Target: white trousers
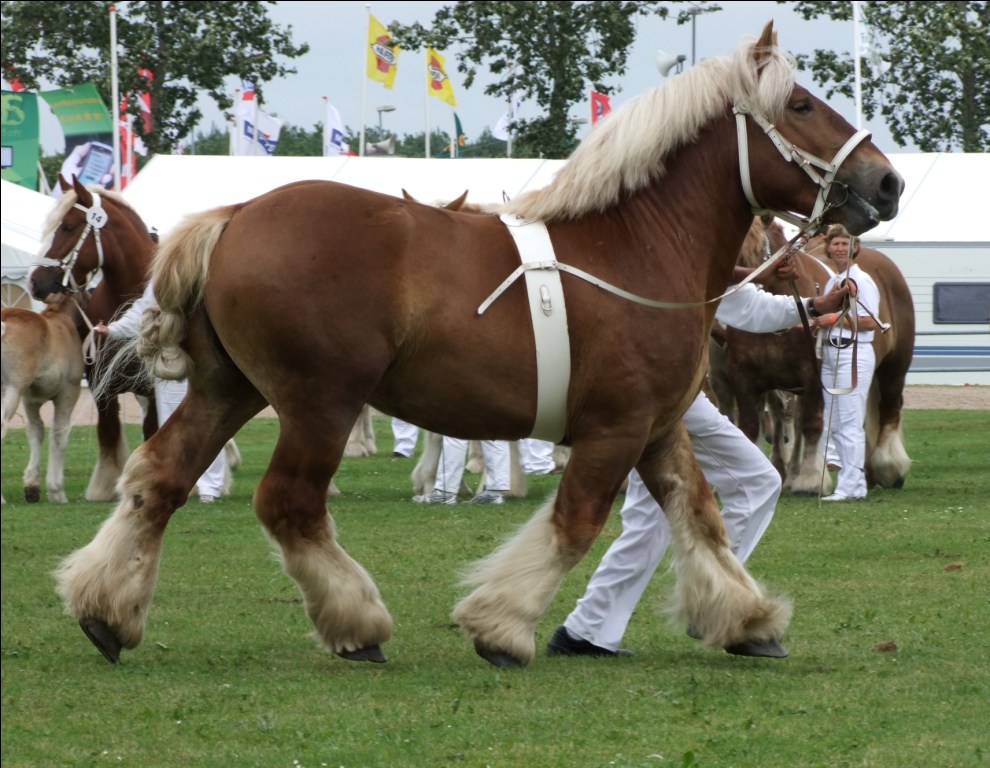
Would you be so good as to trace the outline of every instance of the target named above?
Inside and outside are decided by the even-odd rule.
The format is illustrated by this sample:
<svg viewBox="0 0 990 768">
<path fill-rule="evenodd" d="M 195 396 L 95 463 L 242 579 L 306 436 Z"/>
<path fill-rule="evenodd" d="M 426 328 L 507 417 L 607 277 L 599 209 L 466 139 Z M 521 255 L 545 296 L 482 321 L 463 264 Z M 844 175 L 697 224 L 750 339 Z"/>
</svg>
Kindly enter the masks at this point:
<svg viewBox="0 0 990 768">
<path fill-rule="evenodd" d="M 407 457 L 412 457 L 417 443 L 419 432 L 419 428 L 414 425 L 392 416 L 391 424 L 394 440 L 393 451 Z"/>
<path fill-rule="evenodd" d="M 187 380 L 176 381 L 156 379 L 155 384 L 156 407 L 159 427 L 168 419 L 177 408 L 186 394 L 187 386 Z M 196 487 L 198 495 L 202 496 L 206 495 L 219 498 L 224 494 L 225 462 L 223 451 L 221 451 L 197 482 Z"/>
<path fill-rule="evenodd" d="M 532 438 L 525 438 L 518 441 L 519 456 L 523 471 L 527 474 L 548 474 L 556 468 L 553 456 L 555 446 L 554 442 Z"/>
<path fill-rule="evenodd" d="M 623 530 L 610 546 L 588 584 L 586 591 L 564 623 L 570 633 L 609 650 L 617 650 L 633 612 L 670 543 L 669 525 L 658 503 L 648 491 L 636 470 L 631 473 L 621 512 Z M 708 481 L 714 486 L 722 506 L 722 515 L 733 553 L 743 563 L 750 556 L 770 523 L 782 486 L 780 476 L 762 452 L 701 393 L 682 417 L 697 459 Z"/>
<path fill-rule="evenodd" d="M 839 466 L 834 493 L 855 498 L 864 498 L 867 494 L 865 467 L 866 442 L 865 427 L 866 405 L 875 365 L 875 355 L 871 341 L 857 345 L 857 387 L 852 393 L 835 395 L 824 390 L 824 435 L 828 436 L 825 450 L 826 458 Z M 852 347 L 837 349 L 827 343 L 822 346 L 821 373 L 823 388 L 848 388 L 852 381 Z"/>
<path fill-rule="evenodd" d="M 456 494 L 459 490 L 465 469 L 468 440 L 444 436 L 442 444 L 441 458 L 434 489 Z M 482 440 L 481 444 L 485 465 L 484 488 L 494 491 L 508 491 L 510 487 L 509 450 L 508 442 L 503 440 Z"/>
</svg>

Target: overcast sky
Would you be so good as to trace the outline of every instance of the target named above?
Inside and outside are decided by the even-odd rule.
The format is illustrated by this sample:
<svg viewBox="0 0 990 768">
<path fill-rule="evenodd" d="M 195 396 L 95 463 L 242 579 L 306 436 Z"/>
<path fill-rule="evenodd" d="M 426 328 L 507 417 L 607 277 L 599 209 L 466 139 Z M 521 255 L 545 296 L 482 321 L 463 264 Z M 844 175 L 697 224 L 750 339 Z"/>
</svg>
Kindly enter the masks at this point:
<svg viewBox="0 0 990 768">
<path fill-rule="evenodd" d="M 369 10 L 381 23 L 429 23 L 443 2 L 336 2 L 279 2 L 267 10 L 274 23 L 292 27 L 294 43 L 308 42 L 311 51 L 292 63 L 298 74 L 264 84 L 263 110 L 307 131 L 324 121 L 324 96 L 337 108 L 346 127 L 358 132 L 363 116 L 366 126 L 378 126 L 379 106 L 395 106 L 395 111 L 381 113 L 383 128 L 400 136 L 423 132 L 427 127 L 448 130 L 452 122 L 450 106 L 435 97 L 427 100 L 424 52 L 401 52 L 393 90 L 366 78 L 364 72 Z M 794 53 L 811 53 L 816 46 L 850 52 L 853 45 L 853 22 L 805 21 L 788 6 L 772 2 L 725 2 L 722 11 L 696 17 L 694 53 L 696 60 L 730 53 L 747 37 L 757 37 L 766 21 L 773 20 L 782 46 Z M 607 80 L 617 91 L 611 98 L 613 108 L 664 81 L 656 67 L 657 49 L 686 56 L 690 66 L 692 54 L 692 24 L 678 26 L 675 21 L 641 18 L 625 75 Z M 456 69 L 457 48 L 442 51 L 458 105 L 455 110 L 469 142 L 487 128 L 491 128 L 506 111 L 505 103 L 482 92 L 490 79 L 480 74 L 470 90 L 464 89 L 462 76 Z M 46 105 L 39 105 L 43 115 L 42 142 L 48 152 L 61 151 L 63 144 L 57 124 L 45 119 Z M 199 103 L 204 116 L 199 130 L 205 133 L 224 124 L 221 113 L 208 98 Z M 886 153 L 912 151 L 895 146 L 883 124 L 868 124 L 880 149 Z M 831 105 L 855 125 L 855 107 L 852 99 L 836 98 Z M 521 116 L 528 119 L 540 113 L 537 104 L 522 102 Z M 825 95 L 805 72 L 798 79 L 818 95 Z M 591 104 L 586 103 L 574 108 L 572 117 L 589 117 Z M 228 78 L 232 95 L 239 84 L 237 78 Z"/>
</svg>

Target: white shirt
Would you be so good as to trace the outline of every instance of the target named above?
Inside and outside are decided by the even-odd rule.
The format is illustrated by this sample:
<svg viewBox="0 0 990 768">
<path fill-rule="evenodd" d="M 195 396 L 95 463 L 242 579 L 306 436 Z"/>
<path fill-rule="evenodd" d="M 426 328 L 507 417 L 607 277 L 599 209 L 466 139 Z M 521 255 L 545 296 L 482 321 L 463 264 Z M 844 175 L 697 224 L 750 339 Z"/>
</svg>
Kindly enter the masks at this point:
<svg viewBox="0 0 990 768">
<path fill-rule="evenodd" d="M 785 329 L 797 325 L 800 321 L 800 315 L 794 297 L 772 294 L 759 288 L 752 283 L 747 283 L 725 296 L 721 301 L 715 313 L 715 318 L 725 325 L 753 333 L 767 333 Z"/>
<path fill-rule="evenodd" d="M 833 276 L 826 284 L 823 293 L 826 294 L 831 291 L 833 287 L 847 277 L 855 281 L 858 291 L 856 299 L 858 316 L 879 318 L 880 295 L 878 287 L 873 279 L 855 263 L 850 262 L 846 270 Z M 874 335 L 874 331 L 858 331 L 859 342 L 872 342 Z M 845 338 L 851 338 L 851 329 L 843 329 Z"/>
</svg>

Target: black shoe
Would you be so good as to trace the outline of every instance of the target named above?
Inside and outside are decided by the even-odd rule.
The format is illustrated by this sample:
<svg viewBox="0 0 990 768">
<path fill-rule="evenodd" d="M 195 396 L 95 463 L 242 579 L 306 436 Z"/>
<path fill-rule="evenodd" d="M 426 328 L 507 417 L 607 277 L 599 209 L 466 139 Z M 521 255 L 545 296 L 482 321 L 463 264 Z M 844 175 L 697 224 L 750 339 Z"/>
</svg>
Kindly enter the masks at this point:
<svg viewBox="0 0 990 768">
<path fill-rule="evenodd" d="M 547 643 L 547 655 L 567 655 L 571 656 L 578 655 L 601 657 L 632 656 L 633 652 L 627 649 L 618 649 L 614 651 L 595 645 L 584 639 L 573 639 L 563 625 L 559 625 Z"/>
</svg>

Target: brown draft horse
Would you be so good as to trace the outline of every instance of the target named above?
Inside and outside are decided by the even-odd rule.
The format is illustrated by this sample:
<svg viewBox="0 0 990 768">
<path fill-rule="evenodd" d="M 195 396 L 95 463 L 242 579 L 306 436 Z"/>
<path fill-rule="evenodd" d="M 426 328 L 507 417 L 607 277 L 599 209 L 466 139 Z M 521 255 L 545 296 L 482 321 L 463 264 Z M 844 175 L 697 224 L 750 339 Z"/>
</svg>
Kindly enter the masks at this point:
<svg viewBox="0 0 990 768">
<path fill-rule="evenodd" d="M 80 393 L 84 368 L 83 353 L 76 329 L 76 315 L 80 310 L 69 292 L 60 292 L 49 295 L 46 308 L 40 313 L 21 308 L 5 307 L 0 311 L 0 336 L 0 379 L 2 386 L 2 425 L 0 440 L 5 439 L 10 421 L 20 402 L 24 403 L 27 422 L 26 434 L 29 447 L 29 462 L 22 477 L 25 501 L 37 503 L 40 499 L 40 459 L 45 427 L 40 408 L 49 401 L 54 403 L 46 481 L 49 502 L 68 502 L 64 487 L 64 459 L 72 424 L 72 413 Z"/>
<path fill-rule="evenodd" d="M 772 413 L 771 460 L 783 479 L 784 488 L 796 495 L 826 495 L 831 492 L 831 478 L 824 470 L 824 456 L 818 450 L 823 427 L 823 399 L 819 369 L 811 337 L 802 325 L 779 333 L 754 334 L 730 327 L 722 331 L 723 345 L 711 347 L 711 375 L 719 400 L 719 406 L 754 443 L 760 439 L 765 407 Z M 778 221 L 763 221 L 757 218 L 737 259 L 741 266 L 755 268 L 787 241 L 783 228 Z M 801 297 L 820 295 L 831 274 L 817 259 L 799 250 L 792 255 L 800 275 L 793 285 Z M 778 295 L 793 295 L 792 283 L 777 279 L 772 272 L 762 282 L 765 290 Z M 781 393 L 797 395 L 783 403 Z M 783 407 L 790 409 L 786 425 L 782 412 Z M 785 427 L 793 425 L 793 435 L 785 434 Z"/>
<path fill-rule="evenodd" d="M 80 317 L 78 327 L 80 339 L 86 339 L 93 324 L 109 321 L 126 305 L 141 295 L 146 284 L 152 256 L 157 246 L 145 223 L 120 195 L 97 187 L 87 188 L 74 178 L 71 186 L 60 177 L 63 194 L 47 220 L 46 236 L 52 239 L 41 265 L 30 274 L 30 289 L 35 298 L 42 299 L 68 285 L 84 290 L 98 272 L 102 278 L 93 290 L 86 307 L 87 323 Z M 135 359 L 134 365 L 122 371 L 122 376 L 94 398 L 97 411 L 97 430 L 99 454 L 85 494 L 87 501 L 108 501 L 116 498 L 116 487 L 129 451 L 120 415 L 119 396 L 130 390 L 147 400 L 142 427 L 145 440 L 158 428 L 153 386 L 136 375 L 140 367 Z M 94 360 L 87 360 L 86 377 L 93 384 L 96 371 L 108 363 L 99 353 Z"/>
<path fill-rule="evenodd" d="M 155 375 L 189 378 L 188 394 L 169 422 L 131 455 L 122 478 L 122 500 L 90 543 L 66 557 L 56 572 L 57 589 L 69 613 L 109 661 L 140 644 L 156 585 L 165 527 L 213 456 L 240 427 L 269 403 L 278 414 L 280 434 L 269 466 L 254 495 L 255 512 L 301 592 L 316 634 L 331 651 L 347 659 L 382 662 L 393 621 L 371 576 L 339 545 L 325 495 L 354 421 L 365 403 L 434 432 L 469 438 L 516 439 L 533 434 L 572 447 L 556 496 L 465 578 L 473 590 L 457 604 L 452 615 L 483 658 L 500 667 L 523 666 L 535 657 L 535 630 L 565 577 L 598 537 L 625 476 L 635 467 L 670 518 L 675 551 L 677 618 L 714 646 L 781 637 L 791 616 L 789 601 L 768 595 L 732 555 L 714 497 L 694 457 L 680 418 L 700 388 L 715 303 L 727 287 L 755 205 L 812 217 L 812 227 L 835 220 L 857 233 L 895 215 L 904 182 L 881 152 L 828 106 L 794 82 L 794 59 L 779 48 L 769 23 L 760 38 L 728 58 L 712 58 L 610 114 L 594 128 L 548 186 L 493 208 L 510 222 L 543 221 L 557 259 L 535 264 L 540 293 L 558 275 L 566 295 L 566 338 L 570 368 L 566 397 L 534 433 L 534 424 L 551 397 L 540 398 L 534 319 L 522 281 L 506 280 L 521 264 L 514 238 L 499 216 L 446 210 L 331 182 L 311 181 L 287 185 L 247 202 L 190 216 L 163 241 L 152 268 L 159 314 L 145 316 L 140 342 Z M 504 281 L 508 287 L 481 313 L 480 307 Z"/>
</svg>

